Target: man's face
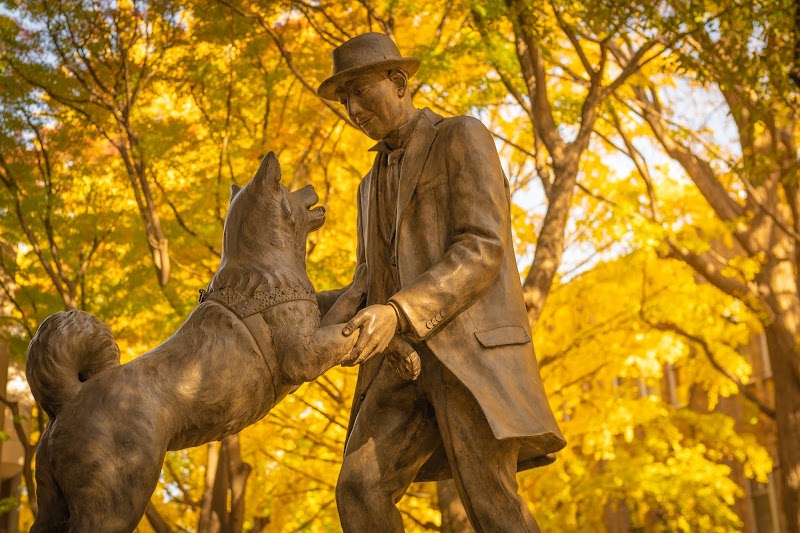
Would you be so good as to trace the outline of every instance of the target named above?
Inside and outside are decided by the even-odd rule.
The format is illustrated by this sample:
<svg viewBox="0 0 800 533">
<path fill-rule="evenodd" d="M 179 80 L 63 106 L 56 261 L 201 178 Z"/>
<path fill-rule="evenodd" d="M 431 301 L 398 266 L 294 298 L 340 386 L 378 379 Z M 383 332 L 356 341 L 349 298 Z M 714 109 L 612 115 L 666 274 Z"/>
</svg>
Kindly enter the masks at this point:
<svg viewBox="0 0 800 533">
<path fill-rule="evenodd" d="M 402 107 L 397 85 L 384 74 L 378 73 L 370 73 L 355 79 L 341 86 L 336 92 L 339 101 L 344 105 L 351 120 L 356 123 L 364 133 L 374 140 L 382 139 L 402 125 Z"/>
</svg>

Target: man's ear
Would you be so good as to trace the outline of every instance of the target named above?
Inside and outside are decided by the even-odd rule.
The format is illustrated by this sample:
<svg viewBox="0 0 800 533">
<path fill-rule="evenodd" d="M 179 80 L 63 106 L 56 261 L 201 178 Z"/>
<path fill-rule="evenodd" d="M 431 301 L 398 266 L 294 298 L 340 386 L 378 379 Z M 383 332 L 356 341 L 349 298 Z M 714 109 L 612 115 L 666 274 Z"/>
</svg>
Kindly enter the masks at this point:
<svg viewBox="0 0 800 533">
<path fill-rule="evenodd" d="M 403 70 L 399 69 L 394 69 L 389 72 L 388 78 L 396 85 L 398 96 L 401 98 L 405 96 L 408 86 L 408 76 Z"/>
</svg>

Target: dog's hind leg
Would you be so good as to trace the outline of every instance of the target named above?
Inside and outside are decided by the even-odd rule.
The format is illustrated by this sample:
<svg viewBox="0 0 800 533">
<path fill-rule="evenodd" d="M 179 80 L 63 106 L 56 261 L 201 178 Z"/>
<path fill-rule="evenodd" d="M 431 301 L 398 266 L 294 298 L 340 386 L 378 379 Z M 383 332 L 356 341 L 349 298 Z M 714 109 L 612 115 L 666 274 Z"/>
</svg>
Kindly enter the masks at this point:
<svg viewBox="0 0 800 533">
<path fill-rule="evenodd" d="M 69 533 L 131 533 L 141 520 L 158 481 L 165 453 L 150 453 L 142 451 L 134 458 L 128 457 L 109 468 L 104 468 L 102 473 L 95 472 L 95 481 L 83 490 L 78 490 L 67 497 L 70 510 Z"/>
<path fill-rule="evenodd" d="M 49 432 L 45 431 L 37 449 L 36 460 L 36 479 L 37 485 L 36 492 L 39 511 L 31 529 L 31 533 L 60 533 L 67 529 L 69 514 L 66 500 L 52 473 L 50 462 L 49 439 Z"/>
<path fill-rule="evenodd" d="M 53 450 L 57 443 L 59 452 L 51 462 L 69 509 L 69 533 L 130 533 L 135 529 L 144 514 L 146 507 L 157 484 L 166 451 L 166 439 L 155 430 L 151 421 L 142 414 L 137 418 L 132 416 L 117 416 L 121 409 L 115 409 L 112 413 L 92 418 L 79 426 L 73 423 L 61 425 L 52 437 Z"/>
</svg>

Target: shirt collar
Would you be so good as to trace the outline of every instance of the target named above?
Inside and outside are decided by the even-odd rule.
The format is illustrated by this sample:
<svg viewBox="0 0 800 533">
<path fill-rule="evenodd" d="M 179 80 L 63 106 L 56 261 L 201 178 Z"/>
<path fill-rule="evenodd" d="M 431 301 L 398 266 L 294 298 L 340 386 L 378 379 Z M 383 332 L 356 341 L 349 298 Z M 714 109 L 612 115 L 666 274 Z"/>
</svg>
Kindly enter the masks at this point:
<svg viewBox="0 0 800 533">
<path fill-rule="evenodd" d="M 393 132 L 369 149 L 369 151 L 382 152 L 391 152 L 398 148 L 404 147 L 411 132 L 422 115 L 422 110 L 418 109 L 410 119 Z"/>
</svg>

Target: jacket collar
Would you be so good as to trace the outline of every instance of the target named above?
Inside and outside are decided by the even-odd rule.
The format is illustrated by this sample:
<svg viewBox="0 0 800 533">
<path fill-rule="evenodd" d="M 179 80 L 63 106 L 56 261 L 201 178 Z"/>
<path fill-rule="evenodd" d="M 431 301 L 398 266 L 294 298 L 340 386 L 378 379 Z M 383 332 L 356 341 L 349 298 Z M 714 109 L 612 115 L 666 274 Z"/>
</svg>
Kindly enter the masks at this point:
<svg viewBox="0 0 800 533">
<path fill-rule="evenodd" d="M 425 107 L 419 114 L 420 118 L 408 140 L 400 172 L 400 180 L 398 192 L 398 203 L 396 213 L 395 227 L 398 232 L 403 214 L 413 194 L 435 138 L 438 132 L 437 124 L 444 118 Z"/>
</svg>

